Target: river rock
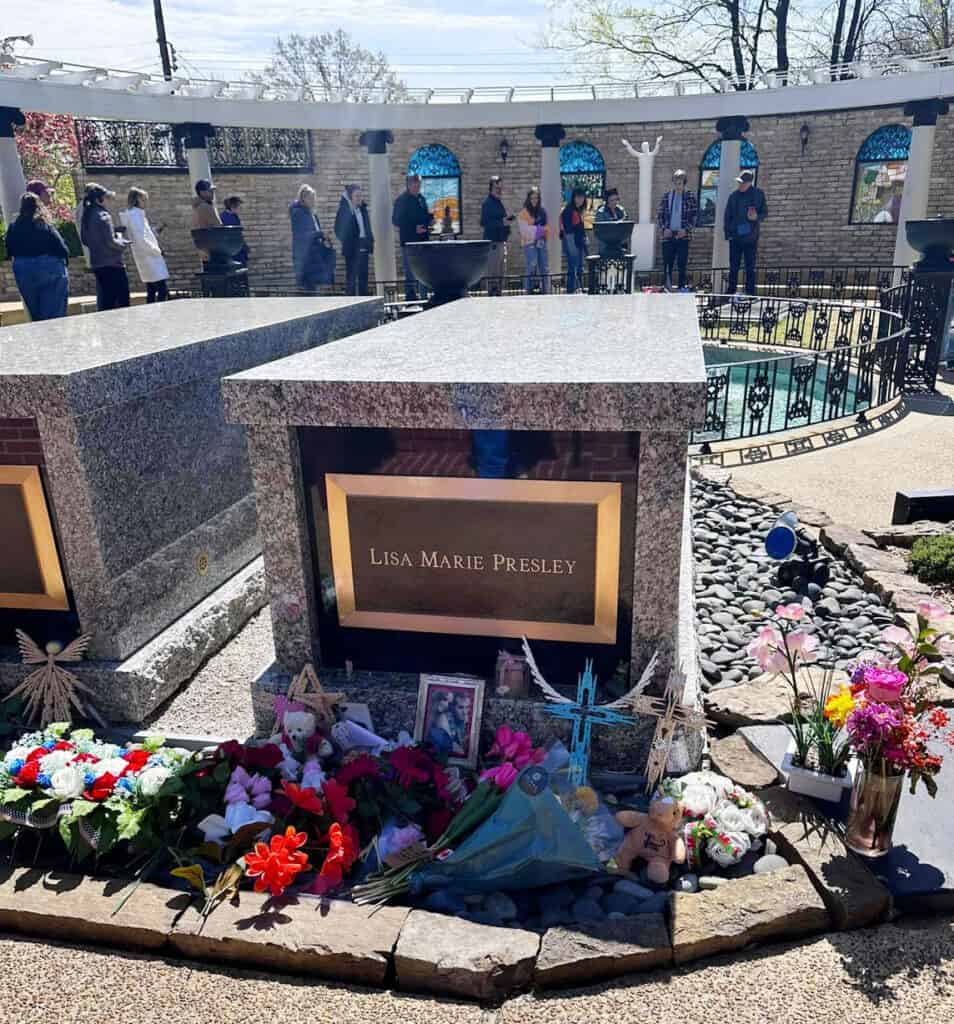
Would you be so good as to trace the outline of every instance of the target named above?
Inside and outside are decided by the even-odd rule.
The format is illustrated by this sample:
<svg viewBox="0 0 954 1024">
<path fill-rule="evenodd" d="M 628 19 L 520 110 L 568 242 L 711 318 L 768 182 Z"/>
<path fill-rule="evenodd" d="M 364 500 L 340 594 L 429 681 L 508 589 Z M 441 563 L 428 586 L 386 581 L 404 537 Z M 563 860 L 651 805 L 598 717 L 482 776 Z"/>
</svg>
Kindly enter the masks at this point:
<svg viewBox="0 0 954 1024">
<path fill-rule="evenodd" d="M 786 868 L 789 864 L 784 858 L 777 854 L 765 854 L 755 862 L 753 870 L 755 875 L 765 874 Z"/>
</svg>

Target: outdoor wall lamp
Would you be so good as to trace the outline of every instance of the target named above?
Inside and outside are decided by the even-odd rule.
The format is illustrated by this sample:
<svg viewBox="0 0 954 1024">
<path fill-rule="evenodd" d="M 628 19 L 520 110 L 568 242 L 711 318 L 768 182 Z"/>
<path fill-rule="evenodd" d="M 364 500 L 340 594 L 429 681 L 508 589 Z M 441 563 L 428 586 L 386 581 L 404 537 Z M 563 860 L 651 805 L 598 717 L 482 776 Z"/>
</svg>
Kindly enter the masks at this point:
<svg viewBox="0 0 954 1024">
<path fill-rule="evenodd" d="M 803 123 L 800 128 L 799 132 L 801 145 L 801 154 L 804 156 L 807 145 L 811 132 L 811 128 L 807 123 Z"/>
<path fill-rule="evenodd" d="M 506 138 L 502 138 L 498 144 L 498 158 L 501 163 L 506 164 L 509 154 L 510 146 Z"/>
</svg>

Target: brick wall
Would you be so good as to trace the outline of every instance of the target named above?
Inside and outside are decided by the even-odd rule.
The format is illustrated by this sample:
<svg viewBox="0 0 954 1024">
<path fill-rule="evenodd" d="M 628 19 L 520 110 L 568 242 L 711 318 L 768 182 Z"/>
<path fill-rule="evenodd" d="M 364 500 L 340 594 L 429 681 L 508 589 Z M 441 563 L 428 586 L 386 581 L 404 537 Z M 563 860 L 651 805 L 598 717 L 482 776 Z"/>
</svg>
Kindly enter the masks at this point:
<svg viewBox="0 0 954 1024">
<path fill-rule="evenodd" d="M 44 466 L 44 461 L 39 433 L 35 419 L 26 418 L 0 418 L 0 465 L 11 465 Z"/>
<path fill-rule="evenodd" d="M 890 108 L 751 118 L 748 136 L 760 154 L 759 184 L 766 192 L 771 215 L 762 234 L 760 258 L 764 264 L 891 264 L 896 236 L 894 225 L 852 225 L 848 223 L 856 153 L 866 137 L 883 123 L 911 123 L 897 107 Z M 303 182 L 317 189 L 320 222 L 330 231 L 344 182 L 367 183 L 367 156 L 358 142 L 360 131 L 313 131 L 314 173 L 221 174 L 216 177 L 219 200 L 236 193 L 245 199 L 242 216 L 250 249 L 253 280 L 287 287 L 292 284 L 288 205 Z M 464 237 L 480 237 L 479 212 L 491 174 L 501 173 L 505 179 L 505 201 L 518 208 L 530 186 L 540 182 L 540 147 L 530 126 L 513 129 L 419 130 L 396 132 L 391 151 L 392 194 L 400 193 L 408 158 L 418 146 L 440 141 L 453 150 L 462 168 Z M 691 188 L 698 188 L 698 165 L 707 146 L 717 137 L 712 120 L 690 122 L 565 126 L 567 142 L 579 138 L 598 146 L 605 159 L 608 183 L 617 185 L 632 216 L 636 214 L 637 165 L 619 143 L 623 136 L 633 142 L 664 136 L 653 188 L 657 197 L 666 187 L 672 170 L 681 166 L 689 172 Z M 174 287 L 192 287 L 199 263 L 189 235 L 191 197 L 185 172 L 119 175 L 93 173 L 78 175 L 79 189 L 90 177 L 117 191 L 117 204 L 133 183 L 150 191 L 150 221 L 168 225 L 162 237 Z M 928 215 L 954 214 L 954 177 L 948 172 L 954 152 L 954 115 L 938 119 Z M 690 255 L 693 265 L 708 265 L 711 258 L 711 229 L 698 230 Z M 71 271 L 73 292 L 92 293 L 92 279 L 75 259 Z M 0 266 L 0 298 L 17 298 L 9 270 Z M 505 167 L 497 158 L 498 142 L 506 137 L 510 153 Z M 804 122 L 811 129 L 805 156 L 801 155 L 800 128 Z M 520 254 L 514 245 L 509 269 L 519 271 Z M 142 287 L 129 259 L 133 290 Z"/>
</svg>

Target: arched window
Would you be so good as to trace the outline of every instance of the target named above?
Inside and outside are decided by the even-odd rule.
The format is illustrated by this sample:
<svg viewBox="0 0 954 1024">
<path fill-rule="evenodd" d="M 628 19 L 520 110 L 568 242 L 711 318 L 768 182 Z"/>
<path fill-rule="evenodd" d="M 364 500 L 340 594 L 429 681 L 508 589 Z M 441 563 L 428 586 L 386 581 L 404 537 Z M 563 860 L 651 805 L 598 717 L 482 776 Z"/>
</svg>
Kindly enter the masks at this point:
<svg viewBox="0 0 954 1024">
<path fill-rule="evenodd" d="M 460 164 L 451 150 L 439 143 L 418 148 L 410 157 L 407 170 L 408 175 L 417 174 L 422 178 L 421 194 L 425 197 L 429 209 L 433 215 L 432 234 L 460 234 L 462 229 L 461 174 Z"/>
<path fill-rule="evenodd" d="M 601 153 L 595 146 L 579 139 L 561 146 L 560 151 L 560 161 L 561 183 L 564 203 L 569 201 L 573 190 L 578 187 L 582 187 L 587 195 L 584 217 L 585 226 L 591 229 L 597 206 L 602 202 L 606 184 L 605 163 Z M 552 211 L 548 211 L 549 216 L 556 216 Z"/>
<path fill-rule="evenodd" d="M 856 157 L 850 223 L 896 224 L 898 220 L 911 142 L 911 132 L 905 125 L 893 124 L 879 128 L 867 138 L 860 148 Z"/>
<path fill-rule="evenodd" d="M 721 139 L 712 143 L 706 150 L 700 165 L 698 199 L 698 226 L 712 226 L 715 220 L 721 160 Z M 740 170 L 753 170 L 757 182 L 759 161 L 756 149 L 748 139 L 742 139 L 740 155 Z"/>
</svg>

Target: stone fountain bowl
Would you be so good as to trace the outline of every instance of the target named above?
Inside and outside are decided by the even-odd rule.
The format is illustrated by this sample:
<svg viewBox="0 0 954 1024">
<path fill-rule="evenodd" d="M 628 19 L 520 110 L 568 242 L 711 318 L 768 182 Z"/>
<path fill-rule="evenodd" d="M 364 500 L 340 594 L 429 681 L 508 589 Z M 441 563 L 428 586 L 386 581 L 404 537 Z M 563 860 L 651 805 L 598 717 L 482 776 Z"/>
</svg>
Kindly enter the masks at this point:
<svg viewBox="0 0 954 1024">
<path fill-rule="evenodd" d="M 610 250 L 616 250 L 621 252 L 628 251 L 635 222 L 628 220 L 619 220 L 615 221 L 594 221 L 593 229 L 597 240 Z"/>
<path fill-rule="evenodd" d="M 447 301 L 461 297 L 486 274 L 491 242 L 486 240 L 454 240 L 407 243 L 406 247 L 409 265 L 416 278 L 433 291 L 435 303 Z"/>
<path fill-rule="evenodd" d="M 908 220 L 905 225 L 907 242 L 922 255 L 920 265 L 942 266 L 946 269 L 952 269 L 948 259 L 954 249 L 954 219 L 938 219 Z"/>
<path fill-rule="evenodd" d="M 241 226 L 217 226 L 217 227 L 193 229 L 191 233 L 195 247 L 209 253 L 209 262 L 218 265 L 229 265 L 233 262 L 232 258 L 240 251 L 244 244 L 243 230 Z"/>
</svg>

